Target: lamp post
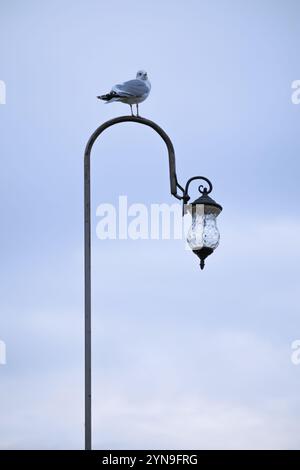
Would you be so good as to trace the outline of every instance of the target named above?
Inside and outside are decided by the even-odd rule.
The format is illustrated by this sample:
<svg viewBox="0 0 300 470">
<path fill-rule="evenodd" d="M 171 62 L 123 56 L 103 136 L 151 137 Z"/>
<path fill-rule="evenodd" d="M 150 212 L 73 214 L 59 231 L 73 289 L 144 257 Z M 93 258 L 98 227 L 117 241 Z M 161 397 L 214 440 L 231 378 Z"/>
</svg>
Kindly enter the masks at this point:
<svg viewBox="0 0 300 470">
<path fill-rule="evenodd" d="M 212 253 L 218 244 L 219 238 L 219 233 L 217 229 L 215 220 L 217 216 L 223 208 L 207 195 L 212 191 L 212 184 L 207 178 L 200 176 L 190 178 L 184 189 L 178 182 L 176 172 L 175 154 L 173 145 L 170 139 L 163 129 L 152 121 L 141 117 L 133 116 L 122 116 L 109 120 L 98 127 L 88 140 L 85 150 L 84 159 L 84 282 L 85 316 L 85 450 L 92 450 L 92 430 L 91 367 L 91 250 L 91 167 L 91 151 L 95 142 L 104 130 L 116 124 L 124 122 L 133 122 L 145 125 L 157 132 L 164 141 L 167 147 L 169 162 L 170 191 L 173 196 L 183 202 L 184 213 L 185 211 L 185 206 L 190 199 L 188 192 L 190 183 L 195 180 L 201 180 L 207 183 L 208 188 L 199 185 L 199 190 L 202 194 L 202 196 L 187 206 L 187 210 L 192 214 L 192 225 L 188 237 L 188 242 L 193 251 L 200 259 L 200 266 L 203 270 L 205 258 Z M 182 193 L 178 195 L 178 189 Z"/>
</svg>

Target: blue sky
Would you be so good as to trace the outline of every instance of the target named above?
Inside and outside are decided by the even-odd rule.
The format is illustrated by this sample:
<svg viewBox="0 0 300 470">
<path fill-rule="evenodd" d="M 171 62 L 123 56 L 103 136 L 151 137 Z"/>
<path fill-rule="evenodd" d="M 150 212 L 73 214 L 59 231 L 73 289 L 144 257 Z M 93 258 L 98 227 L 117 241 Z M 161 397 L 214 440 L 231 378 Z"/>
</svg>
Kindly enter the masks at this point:
<svg viewBox="0 0 300 470">
<path fill-rule="evenodd" d="M 174 203 L 169 193 L 168 167 L 165 146 L 150 129 L 124 124 L 107 131 L 93 149 L 93 363 L 94 448 L 226 448 L 299 448 L 300 416 L 300 368 L 291 363 L 291 341 L 300 338 L 299 291 L 300 228 L 299 209 L 299 129 L 300 107 L 291 103 L 291 83 L 299 77 L 299 4 L 296 0 L 243 2 L 239 0 L 140 2 L 57 1 L 47 2 L 12 0 L 1 4 L 0 33 L 0 77 L 7 85 L 6 105 L 0 105 L 2 171 L 0 177 L 2 226 L 1 247 L 0 339 L 7 344 L 7 365 L 0 367 L 0 449 L 79 448 L 83 446 L 83 150 L 88 137 L 101 122 L 129 111 L 124 104 L 103 105 L 95 97 L 120 81 L 133 78 L 139 68 L 147 69 L 152 85 L 151 96 L 141 106 L 141 114 L 162 126 L 170 136 L 176 149 L 178 179 L 183 185 L 188 178 L 199 173 L 208 176 L 214 184 L 213 197 L 225 207 L 219 218 L 221 243 L 202 273 L 194 256 L 185 250 L 181 241 L 99 241 L 95 235 L 97 204 L 117 201 L 118 195 L 127 195 L 130 203 Z"/>
</svg>

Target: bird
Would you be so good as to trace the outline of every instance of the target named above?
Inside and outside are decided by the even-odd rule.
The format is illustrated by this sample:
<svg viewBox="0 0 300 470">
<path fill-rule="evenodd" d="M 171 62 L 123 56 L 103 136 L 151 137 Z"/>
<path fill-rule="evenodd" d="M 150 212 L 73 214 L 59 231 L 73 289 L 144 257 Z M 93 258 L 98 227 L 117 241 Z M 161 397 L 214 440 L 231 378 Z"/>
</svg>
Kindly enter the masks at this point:
<svg viewBox="0 0 300 470">
<path fill-rule="evenodd" d="M 148 78 L 147 72 L 143 70 L 139 70 L 136 75 L 136 79 L 130 80 L 125 82 L 121 84 L 114 85 L 109 93 L 97 97 L 97 98 L 108 103 L 118 101 L 129 105 L 131 109 L 131 115 L 134 116 L 132 105 L 136 105 L 136 116 L 140 118 L 139 111 L 139 103 L 143 102 L 149 95 L 151 88 L 151 84 Z"/>
</svg>

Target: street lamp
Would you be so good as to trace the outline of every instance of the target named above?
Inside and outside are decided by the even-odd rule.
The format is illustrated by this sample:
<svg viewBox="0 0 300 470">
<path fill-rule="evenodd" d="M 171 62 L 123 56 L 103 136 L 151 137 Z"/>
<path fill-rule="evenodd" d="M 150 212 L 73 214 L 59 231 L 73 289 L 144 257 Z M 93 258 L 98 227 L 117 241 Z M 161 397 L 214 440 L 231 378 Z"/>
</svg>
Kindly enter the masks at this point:
<svg viewBox="0 0 300 470">
<path fill-rule="evenodd" d="M 204 261 L 208 255 L 212 253 L 217 246 L 219 241 L 219 233 L 216 224 L 216 218 L 223 208 L 207 195 L 212 191 L 212 184 L 207 178 L 199 176 L 190 178 L 184 189 L 178 182 L 176 172 L 175 152 L 171 140 L 162 128 L 152 121 L 138 116 L 122 116 L 107 121 L 97 128 L 88 141 L 85 149 L 84 160 L 84 275 L 85 311 L 85 450 L 91 450 L 92 446 L 92 431 L 91 368 L 91 180 L 91 151 L 95 142 L 102 132 L 113 125 L 124 122 L 133 122 L 145 125 L 157 132 L 164 141 L 167 147 L 169 160 L 170 192 L 174 197 L 183 202 L 183 212 L 188 211 L 192 214 L 192 225 L 188 235 L 188 242 L 192 250 L 200 259 L 200 268 L 204 269 Z M 188 191 L 190 183 L 195 180 L 202 180 L 209 186 L 207 187 L 202 185 L 198 186 L 202 196 L 192 203 L 187 205 L 190 199 Z M 178 190 L 182 193 L 178 195 Z"/>
<path fill-rule="evenodd" d="M 203 270 L 205 265 L 205 259 L 212 254 L 219 244 L 220 235 L 217 225 L 216 219 L 222 210 L 222 206 L 212 199 L 209 195 L 213 188 L 211 182 L 206 178 L 202 176 L 198 176 L 189 179 L 186 185 L 183 196 L 184 205 L 184 209 L 183 213 L 188 212 L 192 215 L 192 223 L 187 236 L 187 242 L 194 253 L 199 257 L 201 270 Z M 201 196 L 191 203 L 187 205 L 190 198 L 188 194 L 189 184 L 195 180 L 201 180 L 206 182 L 209 188 L 200 185 L 198 189 L 201 194 Z"/>
</svg>

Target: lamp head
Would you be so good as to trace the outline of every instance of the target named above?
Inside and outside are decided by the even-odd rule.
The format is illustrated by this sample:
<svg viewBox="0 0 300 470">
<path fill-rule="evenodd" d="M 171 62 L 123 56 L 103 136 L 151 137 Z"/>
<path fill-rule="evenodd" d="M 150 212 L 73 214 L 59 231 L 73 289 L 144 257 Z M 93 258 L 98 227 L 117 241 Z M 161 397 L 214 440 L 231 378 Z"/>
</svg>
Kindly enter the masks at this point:
<svg viewBox="0 0 300 470">
<path fill-rule="evenodd" d="M 216 221 L 216 219 L 222 210 L 222 206 L 212 199 L 209 195 L 212 189 L 211 183 L 209 181 L 209 189 L 200 186 L 199 189 L 201 196 L 191 203 L 190 203 L 185 206 L 185 210 L 192 215 L 192 223 L 187 236 L 187 240 L 189 245 L 192 250 L 200 260 L 200 268 L 204 270 L 205 260 L 218 247 L 220 236 Z M 185 202 L 190 199 L 185 190 Z"/>
</svg>

